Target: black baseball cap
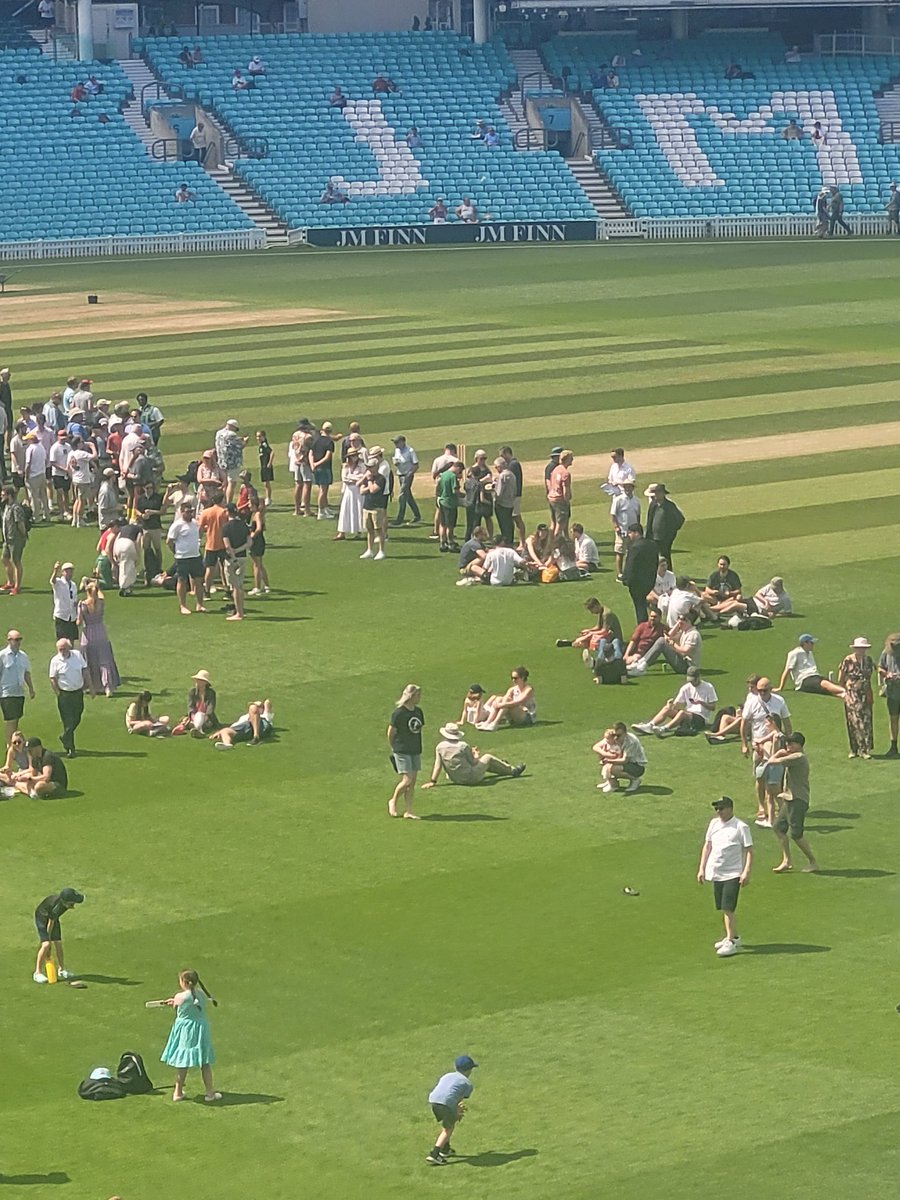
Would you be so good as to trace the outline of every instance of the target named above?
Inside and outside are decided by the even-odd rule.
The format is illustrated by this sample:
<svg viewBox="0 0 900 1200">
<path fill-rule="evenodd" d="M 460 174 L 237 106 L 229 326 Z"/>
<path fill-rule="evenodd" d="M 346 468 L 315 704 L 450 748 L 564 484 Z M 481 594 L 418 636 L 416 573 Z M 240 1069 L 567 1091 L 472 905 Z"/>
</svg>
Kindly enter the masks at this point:
<svg viewBox="0 0 900 1200">
<path fill-rule="evenodd" d="M 725 796 L 721 796 L 712 802 L 712 807 L 717 810 L 720 810 L 726 808 L 734 808 L 734 803 L 731 797 Z"/>
<path fill-rule="evenodd" d="M 61 890 L 59 895 L 61 900 L 68 904 L 78 904 L 83 903 L 85 896 L 69 886 Z"/>
</svg>

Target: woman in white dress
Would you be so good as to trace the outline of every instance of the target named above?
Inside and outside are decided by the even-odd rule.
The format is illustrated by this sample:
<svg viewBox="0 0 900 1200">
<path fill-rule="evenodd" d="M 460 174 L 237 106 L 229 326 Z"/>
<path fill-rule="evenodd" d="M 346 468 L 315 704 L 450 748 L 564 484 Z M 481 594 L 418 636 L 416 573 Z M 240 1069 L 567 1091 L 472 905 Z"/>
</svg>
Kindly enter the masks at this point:
<svg viewBox="0 0 900 1200">
<path fill-rule="evenodd" d="M 363 514 L 360 484 L 366 474 L 366 467 L 360 460 L 359 451 L 351 447 L 347 451 L 347 458 L 341 471 L 342 491 L 335 540 L 345 540 L 348 534 L 356 538 L 363 532 Z"/>
</svg>

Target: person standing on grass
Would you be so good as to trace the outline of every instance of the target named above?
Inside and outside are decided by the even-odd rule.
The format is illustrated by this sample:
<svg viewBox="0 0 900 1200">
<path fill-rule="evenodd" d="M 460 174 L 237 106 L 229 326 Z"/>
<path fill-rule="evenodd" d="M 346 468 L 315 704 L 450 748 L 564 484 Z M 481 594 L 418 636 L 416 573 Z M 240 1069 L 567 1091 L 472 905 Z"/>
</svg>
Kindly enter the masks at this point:
<svg viewBox="0 0 900 1200">
<path fill-rule="evenodd" d="M 225 424 L 215 435 L 215 450 L 219 469 L 224 472 L 226 480 L 224 490 L 226 502 L 231 502 L 236 484 L 243 467 L 243 452 L 248 438 L 241 436 L 239 422 L 235 419 L 228 419 Z"/>
<path fill-rule="evenodd" d="M 644 536 L 641 525 L 636 523 L 628 527 L 628 543 L 621 581 L 628 590 L 633 602 L 637 624 L 648 621 L 648 607 L 647 596 L 652 589 L 657 577 L 658 549 L 654 543 Z"/>
<path fill-rule="evenodd" d="M 549 478 L 547 494 L 553 519 L 551 528 L 554 535 L 569 538 L 569 523 L 571 515 L 572 491 L 572 481 L 570 468 L 574 460 L 574 456 L 571 450 L 562 449 L 558 461 Z"/>
<path fill-rule="evenodd" d="M 10 629 L 7 635 L 7 645 L 0 653 L 0 705 L 5 725 L 5 744 L 9 744 L 18 726 L 24 711 L 25 691 L 27 687 L 31 701 L 35 699 L 35 694 L 32 681 L 30 658 L 21 650 L 22 635 L 18 629 Z"/>
<path fill-rule="evenodd" d="M 209 596 L 215 595 L 218 585 L 225 588 L 225 578 L 224 565 L 226 557 L 222 531 L 228 519 L 228 513 L 223 501 L 222 493 L 211 493 L 210 502 L 199 516 L 197 523 L 200 531 L 204 536 L 204 593 Z"/>
<path fill-rule="evenodd" d="M 421 512 L 412 492 L 415 477 L 420 465 L 415 450 L 408 444 L 404 435 L 400 435 L 392 439 L 395 447 L 392 458 L 395 469 L 400 481 L 400 492 L 397 518 L 391 523 L 396 526 L 403 525 L 408 506 L 412 515 L 411 526 L 418 526 L 421 522 Z"/>
<path fill-rule="evenodd" d="M 673 564 L 672 549 L 674 541 L 683 525 L 685 520 L 683 513 L 671 499 L 665 484 L 653 482 L 644 493 L 649 500 L 646 521 L 646 537 L 657 544 L 659 556 L 666 559 L 671 568 Z"/>
<path fill-rule="evenodd" d="M 17 488 L 12 485 L 5 485 L 0 492 L 2 499 L 2 514 L 0 518 L 3 545 L 2 558 L 8 581 L 0 588 L 0 592 L 7 592 L 11 595 L 18 595 L 21 590 L 23 578 L 23 557 L 29 534 L 24 509 L 17 499 Z"/>
<path fill-rule="evenodd" d="M 432 462 L 432 478 L 435 490 L 435 511 L 433 527 L 433 531 L 428 540 L 440 541 L 440 521 L 441 513 L 439 500 L 440 478 L 444 471 L 455 463 L 458 457 L 456 444 L 447 443 L 442 454 L 438 455 Z"/>
<path fill-rule="evenodd" d="M 446 1165 L 447 1159 L 455 1153 L 450 1144 L 450 1140 L 457 1125 L 465 1113 L 465 1101 L 473 1094 L 474 1086 L 468 1077 L 478 1065 L 470 1055 L 460 1055 L 455 1059 L 454 1070 L 441 1076 L 428 1097 L 435 1119 L 441 1125 L 441 1130 L 426 1160 L 430 1165 Z"/>
<path fill-rule="evenodd" d="M 524 484 L 523 471 L 520 463 L 514 455 L 511 446 L 505 445 L 500 448 L 498 453 L 500 458 L 504 459 L 507 466 L 514 476 L 516 482 L 515 497 L 513 505 L 513 520 L 518 537 L 517 545 L 520 550 L 524 549 L 527 533 L 524 521 L 521 514 L 521 507 Z"/>
<path fill-rule="evenodd" d="M 881 693 L 885 698 L 889 719 L 890 745 L 885 757 L 893 758 L 898 757 L 898 726 L 900 726 L 900 633 L 888 634 L 877 668 L 881 687 Z"/>
<path fill-rule="evenodd" d="M 241 621 L 244 616 L 244 602 L 245 574 L 250 535 L 246 522 L 239 517 L 236 505 L 229 503 L 227 511 L 227 520 L 222 529 L 222 535 L 225 557 L 225 574 L 227 586 L 231 589 L 234 612 L 225 618 L 230 621 Z M 256 501 L 258 506 L 259 500 L 258 495 Z"/>
<path fill-rule="evenodd" d="M 405 805 L 404 818 L 418 819 L 412 810 L 413 796 L 417 775 L 421 768 L 422 740 L 422 730 L 425 724 L 424 714 L 419 704 L 422 689 L 416 684 L 408 684 L 404 689 L 391 716 L 387 734 L 392 760 L 400 778 L 388 803 L 388 809 L 390 817 L 398 817 L 397 803 L 402 799 Z"/>
<path fill-rule="evenodd" d="M 805 750 L 805 738 L 802 733 L 793 732 L 786 735 L 784 748 L 774 752 L 768 760 L 769 765 L 785 767 L 784 791 L 780 794 L 781 806 L 776 817 L 773 828 L 782 850 L 782 861 L 773 869 L 773 873 L 789 873 L 793 868 L 788 832 L 809 862 L 803 870 L 808 873 L 818 872 L 820 867 L 804 834 L 805 821 L 810 801 L 810 765 Z"/>
<path fill-rule="evenodd" d="M 251 596 L 268 595 L 270 591 L 268 572 L 263 560 L 266 550 L 266 512 L 261 499 L 257 497 L 251 516 L 249 525 L 250 533 L 249 554 L 254 576 L 254 586 L 247 594 Z"/>
<path fill-rule="evenodd" d="M 366 476 L 367 467 L 361 459 L 359 450 L 352 443 L 348 448 L 341 470 L 341 498 L 337 526 L 337 532 L 334 536 L 334 540 L 346 540 L 348 535 L 358 538 L 364 527 L 364 516 L 362 498 L 360 487 Z"/>
<path fill-rule="evenodd" d="M 494 482 L 494 511 L 502 538 L 507 545 L 512 547 L 516 545 L 514 518 L 517 482 L 507 460 L 502 456 L 498 456 L 493 465 L 497 473 Z"/>
<path fill-rule="evenodd" d="M 67 638 L 73 641 L 78 637 L 78 590 L 74 580 L 74 564 L 70 562 L 62 563 L 55 561 L 49 580 L 53 597 L 53 614 L 56 638 Z"/>
<path fill-rule="evenodd" d="M 88 667 L 88 676 L 91 698 L 96 697 L 101 688 L 108 698 L 120 687 L 121 680 L 104 620 L 105 598 L 96 579 L 85 579 L 82 584 L 86 597 L 78 606 L 78 623 L 81 629 L 80 648 Z"/>
<path fill-rule="evenodd" d="M 641 503 L 634 493 L 636 480 L 625 478 L 612 497 L 610 509 L 610 518 L 614 533 L 614 550 L 617 578 L 622 579 L 626 552 L 629 544 L 628 531 L 632 525 L 639 525 L 641 518 Z"/>
<path fill-rule="evenodd" d="M 257 430 L 256 437 L 258 449 L 260 469 L 260 482 L 264 487 L 266 508 L 272 505 L 272 487 L 274 480 L 274 451 L 270 444 L 265 430 Z"/>
<path fill-rule="evenodd" d="M 206 1009 L 207 999 L 205 992 L 200 988 L 198 973 L 193 970 L 185 970 L 179 973 L 180 990 L 165 1003 L 176 1010 L 175 1019 L 160 1061 L 175 1068 L 176 1076 L 172 1100 L 176 1102 L 185 1100 L 184 1087 L 189 1069 L 199 1067 L 205 1089 L 205 1102 L 212 1103 L 222 1099 L 222 1094 L 214 1090 L 212 1068 L 216 1061 Z"/>
<path fill-rule="evenodd" d="M 712 802 L 716 815 L 709 823 L 703 844 L 697 875 L 698 883 L 713 882 L 715 908 L 723 914 L 725 937 L 716 943 L 714 947 L 719 957 L 728 957 L 738 953 L 742 945 L 735 916 L 741 888 L 749 884 L 753 860 L 753 843 L 750 827 L 734 816 L 733 799 L 723 796 Z"/>
<path fill-rule="evenodd" d="M 174 554 L 176 574 L 176 587 L 181 615 L 190 615 L 190 610 L 187 606 L 188 585 L 193 591 L 196 602 L 196 612 L 204 612 L 203 565 L 200 555 L 200 528 L 194 517 L 194 504 L 190 501 L 183 501 L 179 507 L 179 515 L 171 524 L 166 536 L 167 544 Z"/>
<path fill-rule="evenodd" d="M 50 660 L 49 673 L 50 682 L 57 699 L 57 706 L 62 724 L 61 743 L 68 758 L 75 758 L 75 732 L 82 719 L 84 707 L 84 691 L 89 678 L 87 663 L 80 651 L 73 649 L 72 642 L 67 638 L 61 638 L 56 642 L 57 654 Z"/>
<path fill-rule="evenodd" d="M 159 492 L 155 484 L 150 482 L 141 489 L 141 494 L 135 496 L 134 503 L 135 519 L 142 532 L 143 555 L 145 586 L 149 586 L 151 581 L 162 569 L 162 517 L 166 507 L 166 499 L 164 494 Z"/>
<path fill-rule="evenodd" d="M 328 507 L 328 493 L 333 481 L 333 460 L 335 448 L 335 442 L 332 435 L 333 429 L 331 422 L 327 421 L 322 424 L 318 435 L 312 441 L 310 452 L 310 459 L 314 480 L 318 488 L 317 503 L 317 520 L 334 519 L 336 514 Z"/>
<path fill-rule="evenodd" d="M 455 460 L 439 475 L 437 494 L 438 514 L 438 535 L 441 552 L 458 552 L 459 548 L 455 535 L 459 504 L 463 494 L 460 487 L 465 468 L 460 460 Z"/>
<path fill-rule="evenodd" d="M 85 444 L 80 436 L 71 437 L 71 447 L 67 462 L 67 468 L 71 481 L 74 494 L 71 523 L 72 527 L 82 527 L 86 524 L 85 515 L 91 498 L 93 481 L 92 466 L 97 457 L 96 452 L 90 444 Z"/>
<path fill-rule="evenodd" d="M 388 482 L 379 469 L 379 459 L 371 456 L 367 461 L 366 474 L 358 486 L 362 497 L 363 519 L 367 540 L 367 548 L 359 557 L 363 559 L 383 560 L 386 556 L 384 549 L 387 531 Z"/>
<path fill-rule="evenodd" d="M 69 454 L 71 449 L 66 430 L 61 428 L 56 434 L 48 454 L 52 486 L 55 493 L 60 520 L 65 521 L 71 520 L 71 513 L 69 509 L 69 496 L 71 488 L 71 481 L 67 467 Z"/>
<path fill-rule="evenodd" d="M 58 964 L 59 979 L 68 980 L 74 977 L 65 969 L 61 927 L 60 920 L 62 915 L 84 901 L 84 895 L 72 888 L 62 888 L 59 894 L 53 894 L 44 898 L 35 909 L 34 918 L 40 941 L 33 977 L 35 983 L 47 983 L 48 979 L 44 971 L 45 964 L 52 948 Z"/>
<path fill-rule="evenodd" d="M 857 637 L 851 644 L 851 652 L 841 662 L 838 674 L 838 683 L 844 690 L 845 715 L 850 749 L 848 758 L 871 759 L 874 735 L 873 728 L 873 703 L 872 677 L 875 669 L 875 663 L 867 652 L 872 644 L 864 637 Z"/>
</svg>

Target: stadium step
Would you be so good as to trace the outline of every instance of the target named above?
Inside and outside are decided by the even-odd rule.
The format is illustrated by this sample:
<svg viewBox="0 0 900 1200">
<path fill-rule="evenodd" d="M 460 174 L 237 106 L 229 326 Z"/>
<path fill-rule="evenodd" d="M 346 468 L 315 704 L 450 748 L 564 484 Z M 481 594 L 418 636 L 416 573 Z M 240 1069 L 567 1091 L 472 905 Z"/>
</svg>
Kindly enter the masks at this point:
<svg viewBox="0 0 900 1200">
<path fill-rule="evenodd" d="M 267 246 L 288 245 L 288 227 L 277 215 L 244 181 L 235 176 L 230 164 L 208 169 L 207 173 L 265 234 Z"/>
<path fill-rule="evenodd" d="M 882 129 L 882 140 L 886 143 L 900 143 L 900 82 L 895 82 L 888 85 L 880 94 L 875 94 L 875 103 Z"/>
<path fill-rule="evenodd" d="M 553 91 L 550 78 L 537 52 L 533 50 L 512 50 L 510 56 L 517 71 L 517 79 L 512 88 L 509 100 L 501 99 L 499 105 L 513 136 L 513 143 L 516 149 L 523 152 L 532 152 L 544 148 L 538 139 L 532 144 L 520 144 L 519 133 L 528 129 L 528 123 L 524 110 L 522 91 L 524 82 L 527 92 Z"/>
<path fill-rule="evenodd" d="M 611 183 L 593 159 L 578 158 L 566 160 L 571 172 L 600 217 L 609 223 L 608 231 L 611 237 L 626 236 L 615 231 L 615 221 L 633 221 L 633 216 Z"/>
<path fill-rule="evenodd" d="M 141 91 L 147 84 L 156 83 L 156 78 L 144 61 L 139 59 L 129 60 L 119 60 L 118 64 L 132 84 L 133 98 L 123 111 L 124 119 L 145 146 L 149 156 L 152 145 L 159 139 L 152 132 L 146 121 L 141 108 Z"/>
<path fill-rule="evenodd" d="M 77 61 L 76 57 L 66 39 L 61 36 L 55 36 L 48 41 L 46 39 L 46 31 L 42 29 L 29 29 L 28 34 L 40 47 L 42 55 L 54 61 L 61 62 L 73 62 Z"/>
</svg>

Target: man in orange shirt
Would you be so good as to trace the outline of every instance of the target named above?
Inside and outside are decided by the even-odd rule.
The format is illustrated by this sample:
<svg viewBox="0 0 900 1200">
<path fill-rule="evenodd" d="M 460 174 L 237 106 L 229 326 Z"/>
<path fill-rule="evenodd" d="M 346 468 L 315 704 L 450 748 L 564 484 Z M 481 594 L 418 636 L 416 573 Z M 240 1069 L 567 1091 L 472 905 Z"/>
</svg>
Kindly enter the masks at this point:
<svg viewBox="0 0 900 1200">
<path fill-rule="evenodd" d="M 560 455 L 558 464 L 553 470 L 548 481 L 548 499 L 553 517 L 552 531 L 555 536 L 569 539 L 569 523 L 571 515 L 572 485 L 570 468 L 574 460 L 574 456 L 571 450 L 563 450 Z"/>
<path fill-rule="evenodd" d="M 204 568 L 205 566 L 204 589 L 208 596 L 215 593 L 215 577 L 218 570 L 221 587 L 225 588 L 224 566 L 226 550 L 223 534 L 223 528 L 228 519 L 228 513 L 222 503 L 223 495 L 218 491 L 213 494 L 211 504 L 205 507 L 198 519 L 198 525 L 205 538 Z"/>
</svg>

